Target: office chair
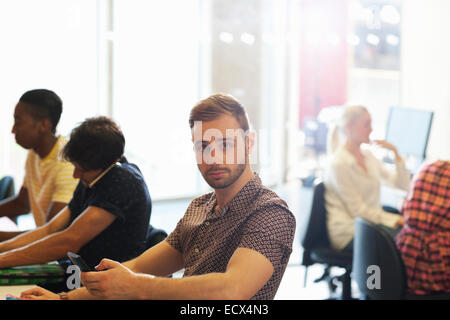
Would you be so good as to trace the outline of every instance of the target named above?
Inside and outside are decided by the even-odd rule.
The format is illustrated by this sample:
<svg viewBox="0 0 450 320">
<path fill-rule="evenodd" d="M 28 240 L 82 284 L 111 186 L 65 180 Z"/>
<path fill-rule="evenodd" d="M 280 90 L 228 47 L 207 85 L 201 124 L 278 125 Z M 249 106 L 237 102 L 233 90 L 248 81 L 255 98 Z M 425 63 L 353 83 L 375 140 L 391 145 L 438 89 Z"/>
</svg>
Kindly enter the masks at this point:
<svg viewBox="0 0 450 320">
<path fill-rule="evenodd" d="M 341 299 L 346 300 L 351 298 L 351 280 L 350 276 L 352 265 L 352 253 L 335 250 L 330 246 L 326 224 L 326 213 L 324 196 L 325 192 L 325 188 L 324 183 L 320 181 L 316 181 L 314 188 L 311 210 L 306 218 L 306 228 L 301 236 L 301 243 L 304 249 L 303 254 L 302 265 L 306 266 L 305 273 L 305 285 L 307 276 L 307 268 L 311 265 L 318 263 L 326 266 L 324 274 L 314 282 L 327 280 L 331 293 L 336 287 L 333 280 L 338 280 L 342 282 L 342 292 Z M 345 270 L 344 274 L 338 277 L 331 277 L 329 271 L 334 266 L 344 268 Z"/>
<path fill-rule="evenodd" d="M 384 230 L 378 226 L 358 216 L 355 220 L 355 226 L 353 256 L 353 277 L 357 283 L 361 294 L 361 298 L 370 299 L 384 299 L 388 300 L 403 299 L 406 289 L 406 275 L 402 259 L 397 249 L 393 238 Z M 377 272 L 379 272 L 380 279 L 377 279 Z"/>
<path fill-rule="evenodd" d="M 150 223 L 149 226 L 147 233 L 146 240 L 146 249 L 147 249 L 157 244 L 165 239 L 168 235 L 164 230 L 154 228 Z"/>
<path fill-rule="evenodd" d="M 409 300 L 450 299 L 450 294 L 414 295 L 407 293 L 407 279 L 405 267 L 400 253 L 397 248 L 394 239 L 383 228 L 358 216 L 355 220 L 354 249 L 353 254 L 353 278 L 357 283 L 363 299 L 384 300 L 396 300 L 404 299 Z"/>
<path fill-rule="evenodd" d="M 0 180 L 0 200 L 2 200 L 12 196 L 15 194 L 14 181 L 13 177 L 9 176 L 6 176 L 1 179 Z"/>
</svg>

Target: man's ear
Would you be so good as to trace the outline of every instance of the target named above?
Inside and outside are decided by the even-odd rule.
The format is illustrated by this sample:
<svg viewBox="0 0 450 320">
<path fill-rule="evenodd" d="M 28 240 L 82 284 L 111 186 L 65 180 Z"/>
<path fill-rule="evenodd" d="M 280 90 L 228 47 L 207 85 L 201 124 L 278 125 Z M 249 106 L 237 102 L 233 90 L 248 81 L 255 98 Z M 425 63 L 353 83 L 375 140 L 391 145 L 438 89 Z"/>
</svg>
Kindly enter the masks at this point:
<svg viewBox="0 0 450 320">
<path fill-rule="evenodd" d="M 53 125 L 52 124 L 50 120 L 46 118 L 43 119 L 38 121 L 38 123 L 39 129 L 43 132 L 48 132 L 46 131 L 52 132 Z"/>
</svg>

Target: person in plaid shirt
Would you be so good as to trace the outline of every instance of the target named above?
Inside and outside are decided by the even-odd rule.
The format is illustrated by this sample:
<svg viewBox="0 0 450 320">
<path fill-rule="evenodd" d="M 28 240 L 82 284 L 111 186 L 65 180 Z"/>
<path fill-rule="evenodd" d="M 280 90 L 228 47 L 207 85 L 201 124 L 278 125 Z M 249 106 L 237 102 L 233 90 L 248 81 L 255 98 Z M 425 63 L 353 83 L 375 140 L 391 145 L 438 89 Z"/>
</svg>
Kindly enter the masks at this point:
<svg viewBox="0 0 450 320">
<path fill-rule="evenodd" d="M 401 253 L 406 268 L 408 292 L 412 294 L 420 295 L 450 292 L 450 162 L 441 160 L 423 166 L 414 177 L 412 186 L 402 207 L 402 213 L 405 219 L 405 224 L 396 239 L 398 249 Z"/>
</svg>

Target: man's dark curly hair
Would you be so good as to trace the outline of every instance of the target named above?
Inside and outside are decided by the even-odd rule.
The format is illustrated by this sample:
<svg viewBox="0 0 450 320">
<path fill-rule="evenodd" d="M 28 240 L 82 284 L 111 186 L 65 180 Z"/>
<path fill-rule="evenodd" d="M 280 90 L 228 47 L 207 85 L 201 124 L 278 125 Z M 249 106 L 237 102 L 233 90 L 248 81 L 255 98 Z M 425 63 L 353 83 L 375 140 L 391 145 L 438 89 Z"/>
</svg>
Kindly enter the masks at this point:
<svg viewBox="0 0 450 320">
<path fill-rule="evenodd" d="M 124 136 L 119 126 L 110 118 L 104 116 L 100 116 L 87 119 L 71 131 L 70 139 L 63 149 L 62 154 L 65 160 L 78 164 L 84 170 L 95 170 L 100 169 L 104 170 L 117 160 L 121 158 L 124 152 L 125 142 Z"/>
</svg>

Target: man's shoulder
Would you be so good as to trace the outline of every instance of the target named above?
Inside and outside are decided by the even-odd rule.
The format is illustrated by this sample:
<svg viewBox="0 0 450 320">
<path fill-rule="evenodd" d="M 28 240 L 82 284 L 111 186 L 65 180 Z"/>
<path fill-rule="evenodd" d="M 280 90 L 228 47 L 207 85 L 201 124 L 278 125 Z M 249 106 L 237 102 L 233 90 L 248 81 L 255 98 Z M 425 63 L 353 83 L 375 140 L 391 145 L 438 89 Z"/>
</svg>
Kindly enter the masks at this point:
<svg viewBox="0 0 450 320">
<path fill-rule="evenodd" d="M 208 192 L 210 193 L 203 194 L 203 195 L 193 199 L 190 204 L 189 207 L 201 207 L 206 206 L 209 201 L 210 201 L 212 196 L 213 196 L 214 192 Z"/>
<path fill-rule="evenodd" d="M 68 138 L 63 135 L 59 135 L 57 138 L 57 140 L 58 148 L 60 149 L 64 148 L 65 144 L 67 144 L 68 140 Z"/>
<path fill-rule="evenodd" d="M 60 170 L 66 168 L 68 168 L 73 169 L 73 165 L 69 161 L 65 160 L 62 154 L 64 147 L 67 143 L 68 141 L 66 137 L 61 135 L 62 136 L 58 136 L 56 144 L 49 157 L 44 161 L 50 161 L 52 162 L 52 166 L 54 169 L 58 169 Z"/>
<path fill-rule="evenodd" d="M 295 220 L 294 216 L 285 200 L 282 198 L 274 191 L 267 186 L 261 185 L 258 192 L 256 197 L 252 203 L 252 210 L 266 212 L 270 212 L 271 214 L 275 214 L 292 218 Z"/>
<path fill-rule="evenodd" d="M 126 163 L 124 164 L 118 164 L 101 178 L 94 186 L 96 191 L 95 192 L 102 195 L 108 195 L 108 199 L 112 195 L 117 198 L 124 199 L 128 198 L 132 199 L 147 192 L 147 186 L 143 176 L 138 167 L 130 163 Z"/>
<path fill-rule="evenodd" d="M 254 204 L 260 207 L 271 206 L 278 206 L 289 211 L 289 209 L 287 203 L 274 191 L 267 187 L 263 186 L 262 187 L 255 200 Z"/>
<path fill-rule="evenodd" d="M 118 163 L 116 167 L 112 170 L 111 169 L 112 175 L 110 175 L 116 179 L 123 181 L 128 180 L 139 180 L 139 181 L 143 180 L 143 176 L 138 166 L 132 163 L 127 162 L 125 163 Z"/>
<path fill-rule="evenodd" d="M 290 246 L 295 232 L 296 224 L 296 218 L 289 208 L 287 203 L 276 192 L 265 186 L 261 186 L 260 191 L 249 209 L 251 211 L 248 219 L 246 223 L 247 227 L 251 230 L 259 230 L 265 232 L 271 237 Z"/>
<path fill-rule="evenodd" d="M 61 136 L 58 136 L 55 147 L 54 160 L 61 161 L 65 161 L 62 155 L 62 152 L 64 148 L 68 141 L 68 140 L 65 136 L 59 135 Z"/>
</svg>

